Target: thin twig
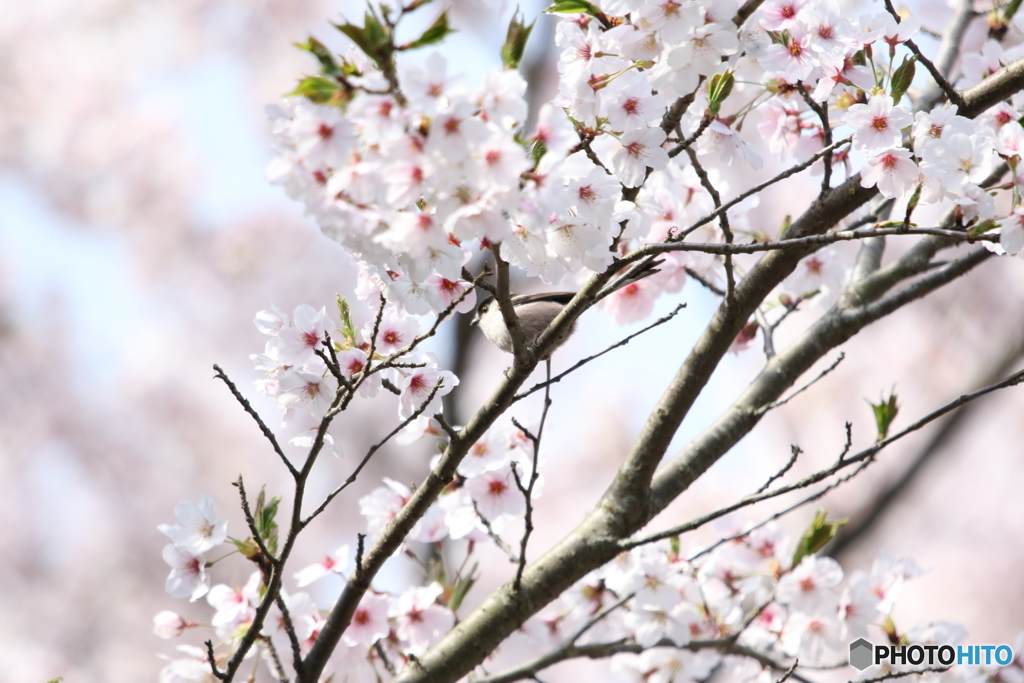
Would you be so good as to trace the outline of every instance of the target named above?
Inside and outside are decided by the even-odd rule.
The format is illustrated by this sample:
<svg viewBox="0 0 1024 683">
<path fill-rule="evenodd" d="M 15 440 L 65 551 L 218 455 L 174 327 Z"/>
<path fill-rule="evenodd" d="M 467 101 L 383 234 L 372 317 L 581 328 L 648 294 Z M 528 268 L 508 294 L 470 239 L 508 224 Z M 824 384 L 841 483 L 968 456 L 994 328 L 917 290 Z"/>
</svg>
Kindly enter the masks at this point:
<svg viewBox="0 0 1024 683">
<path fill-rule="evenodd" d="M 714 186 L 705 170 L 698 160 L 695 152 L 690 148 L 686 148 L 687 154 L 696 173 L 702 185 L 711 197 L 716 208 L 721 210 L 722 206 L 720 194 Z M 731 305 L 734 299 L 735 287 L 735 276 L 731 253 L 726 252 L 724 256 L 724 263 L 727 285 L 725 300 L 725 305 Z M 731 229 L 726 211 L 722 211 L 718 217 L 720 227 L 724 236 L 726 244 L 731 246 L 735 240 Z"/>
<path fill-rule="evenodd" d="M 834 465 L 809 476 L 793 484 L 781 487 L 772 491 L 748 496 L 735 503 L 692 521 L 666 530 L 638 538 L 620 541 L 619 546 L 624 550 L 659 541 L 691 531 L 707 523 L 741 508 L 797 490 L 809 487 L 830 477 L 842 470 L 855 464 L 865 463 L 891 444 L 920 429 L 950 412 L 987 394 L 1019 384 L 1024 381 L 1024 370 L 999 382 L 969 394 L 963 395 L 926 415 L 899 432 L 848 458 L 842 458 Z"/>
<path fill-rule="evenodd" d="M 225 383 L 236 400 L 240 403 L 243 408 L 256 422 L 264 436 L 271 444 L 275 452 L 293 477 L 297 477 L 299 473 L 285 455 L 278 442 L 274 434 L 266 425 L 247 399 L 242 395 L 233 382 L 229 379 L 220 366 L 215 364 L 213 368 L 215 371 L 215 376 L 220 379 Z"/>
<path fill-rule="evenodd" d="M 490 522 L 485 516 L 480 513 L 476 500 L 471 500 L 472 506 L 483 526 L 487 534 L 499 549 L 508 556 L 511 563 L 518 564 L 519 560 L 512 548 L 500 536 L 493 528 Z"/>
<path fill-rule="evenodd" d="M 693 134 L 683 140 L 677 145 L 668 151 L 668 157 L 673 158 L 685 150 L 689 150 L 692 145 L 709 126 L 715 119 L 710 114 L 706 114 L 701 120 L 697 128 Z"/>
<path fill-rule="evenodd" d="M 906 677 L 907 676 L 934 672 L 939 673 L 947 671 L 951 668 L 942 666 L 903 671 L 893 671 L 871 678 L 859 680 L 857 683 L 878 683 L 882 681 Z"/>
<path fill-rule="evenodd" d="M 677 305 L 673 311 L 636 332 L 631 334 L 596 354 L 582 359 L 568 369 L 549 379 L 536 384 L 529 389 L 516 395 L 514 400 L 518 401 L 541 389 L 549 386 L 560 381 L 565 377 L 581 367 L 619 347 L 626 345 L 633 339 L 656 327 L 666 323 L 678 314 L 686 306 L 685 302 Z"/>
<path fill-rule="evenodd" d="M 497 303 L 505 325 L 509 333 L 515 365 L 522 367 L 532 362 L 528 355 L 527 343 L 520 323 L 515 311 L 511 298 L 509 278 L 509 265 L 500 255 L 500 248 L 492 248 L 496 266 L 496 288 L 495 299 Z"/>
<path fill-rule="evenodd" d="M 910 50 L 930 73 L 933 79 L 946 96 L 948 100 L 962 110 L 964 106 L 964 101 L 962 97 L 933 63 L 925 56 L 914 42 L 908 39 L 905 43 Z M 901 23 L 902 19 L 892 4 L 891 0 L 884 0 L 884 5 L 889 14 L 893 17 L 897 24 Z"/>
<path fill-rule="evenodd" d="M 793 466 L 803 451 L 796 445 L 791 445 L 791 455 L 788 461 L 780 470 L 768 478 L 768 480 L 756 491 L 754 495 L 758 495 L 768 490 L 773 482 L 784 476 Z"/>
<path fill-rule="evenodd" d="M 795 391 L 785 398 L 770 404 L 761 408 L 759 412 L 764 413 L 782 406 L 814 385 L 837 368 L 840 363 L 845 359 L 845 353 L 842 351 L 833 363 L 812 380 Z"/>
<path fill-rule="evenodd" d="M 779 182 L 808 168 L 819 159 L 851 141 L 853 136 L 848 136 L 828 146 L 823 148 L 803 162 L 797 164 L 756 186 L 747 190 L 697 221 L 679 234 L 678 239 L 681 240 L 700 227 L 710 222 L 722 214 L 746 199 Z"/>
<path fill-rule="evenodd" d="M 851 230 L 842 230 L 816 235 L 765 242 L 742 244 L 672 242 L 659 242 L 646 244 L 619 259 L 618 263 L 629 263 L 657 254 L 676 251 L 691 251 L 712 254 L 744 254 L 824 246 L 840 242 L 858 240 L 882 236 L 935 236 L 967 243 L 998 241 L 998 235 L 983 234 L 974 235 L 961 231 L 938 228 L 922 227 L 904 229 L 897 228 L 862 228 Z"/>
<path fill-rule="evenodd" d="M 227 680 L 228 675 L 221 671 L 220 670 L 217 665 L 212 640 L 205 640 L 207 661 L 211 668 L 212 674 L 217 678 L 221 680 Z"/>
<path fill-rule="evenodd" d="M 523 572 L 526 565 L 526 552 L 529 539 L 534 530 L 533 519 L 533 505 L 532 496 L 536 482 L 539 477 L 538 465 L 540 444 L 549 409 L 552 402 L 550 397 L 551 361 L 549 357 L 545 361 L 547 382 L 545 382 L 543 407 L 536 435 L 533 434 L 512 418 L 513 424 L 523 432 L 532 443 L 533 447 L 531 470 L 527 486 L 523 486 L 514 463 L 511 469 L 517 485 L 525 498 L 524 531 L 521 541 L 517 568 L 513 586 L 515 593 L 520 590 Z"/>
<path fill-rule="evenodd" d="M 289 679 L 276 649 L 271 638 L 267 637 L 261 637 L 262 644 L 267 648 L 279 683 L 289 683 Z"/>
<path fill-rule="evenodd" d="M 282 621 L 282 627 L 287 635 L 290 646 L 292 650 L 293 664 L 298 680 L 302 680 L 302 659 L 301 648 L 289 610 L 285 601 L 280 592 L 274 601 L 281 613 Z M 276 658 L 277 653 L 275 649 L 274 654 Z"/>
<path fill-rule="evenodd" d="M 430 405 L 434 397 L 443 384 L 443 378 L 439 378 L 427 398 L 416 411 L 400 423 L 380 441 L 371 446 L 367 453 L 346 480 L 329 494 L 322 503 L 301 522 L 301 528 L 305 528 L 310 522 L 322 513 L 335 497 L 356 481 L 359 474 L 375 453 L 403 429 L 423 414 Z"/>
<path fill-rule="evenodd" d="M 812 98 L 802 83 L 798 83 L 798 88 L 801 95 L 805 102 L 815 113 L 818 117 L 822 127 L 823 143 L 826 148 L 830 147 L 833 142 L 833 132 L 829 120 L 827 107 L 816 101 Z M 832 151 L 825 153 L 823 164 L 823 176 L 821 186 L 821 193 L 827 193 L 831 188 L 832 162 Z"/>
</svg>

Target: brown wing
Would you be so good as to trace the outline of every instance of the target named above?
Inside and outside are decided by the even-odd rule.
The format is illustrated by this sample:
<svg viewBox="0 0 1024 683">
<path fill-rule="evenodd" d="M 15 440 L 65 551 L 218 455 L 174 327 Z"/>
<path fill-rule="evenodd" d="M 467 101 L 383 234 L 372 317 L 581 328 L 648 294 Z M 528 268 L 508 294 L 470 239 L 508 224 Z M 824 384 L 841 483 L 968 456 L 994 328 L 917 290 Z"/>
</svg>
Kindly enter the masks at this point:
<svg viewBox="0 0 1024 683">
<path fill-rule="evenodd" d="M 516 305 L 540 301 L 549 301 L 565 305 L 569 303 L 575 295 L 575 292 L 548 292 L 546 293 L 536 293 L 532 294 L 516 295 L 512 297 L 513 304 Z"/>
</svg>

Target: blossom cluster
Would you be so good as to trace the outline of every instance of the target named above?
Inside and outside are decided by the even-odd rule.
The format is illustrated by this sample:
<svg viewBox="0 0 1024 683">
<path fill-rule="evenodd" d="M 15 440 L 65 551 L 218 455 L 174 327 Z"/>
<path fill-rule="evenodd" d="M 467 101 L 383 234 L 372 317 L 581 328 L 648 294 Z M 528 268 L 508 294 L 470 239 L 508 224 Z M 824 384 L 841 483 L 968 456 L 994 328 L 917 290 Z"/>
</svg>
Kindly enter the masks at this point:
<svg viewBox="0 0 1024 683">
<path fill-rule="evenodd" d="M 254 322 L 259 330 L 270 337 L 262 354 L 251 356 L 256 368 L 266 375 L 257 385 L 259 392 L 275 399 L 287 425 L 299 414 L 301 427 L 290 443 L 303 447 L 311 446 L 321 420 L 339 393 L 338 379 L 333 375 L 325 361 L 328 352 L 343 380 L 362 397 L 374 398 L 387 381 L 399 395 L 399 416 L 403 418 L 424 415 L 428 418 L 440 409 L 441 399 L 458 384 L 458 378 L 451 372 L 440 369 L 433 353 L 416 354 L 411 351 L 420 340 L 420 322 L 400 307 L 383 300 L 371 282 L 366 290 L 377 294 L 380 315 L 358 330 L 353 327 L 346 311 L 346 328 L 336 333 L 338 339 L 330 350 L 326 345 L 334 326 L 323 307 L 318 311 L 306 304 L 298 305 L 290 319 L 274 305 L 256 315 Z M 456 309 L 471 307 L 475 299 L 463 292 Z M 333 447 L 331 435 L 325 434 L 324 439 Z"/>
<path fill-rule="evenodd" d="M 962 227 L 1000 229 L 1000 250 L 1024 254 L 1024 218 L 1016 174 L 1024 138 L 1021 97 L 1001 103 L 972 121 L 951 105 L 914 112 L 905 93 L 914 83 L 914 62 L 905 46 L 921 25 L 880 11 L 851 18 L 827 2 L 768 0 L 737 27 L 737 0 L 556 0 L 559 92 L 527 131 L 526 83 L 515 69 L 493 70 L 475 87 L 464 85 L 438 53 L 400 69 L 354 47 L 331 70 L 336 96 L 318 99 L 295 95 L 269 109 L 277 154 L 267 175 L 303 204 L 325 234 L 354 255 L 361 275 L 356 298 L 374 315 L 356 328 L 346 305 L 339 306 L 340 325 L 321 310 L 302 304 L 289 316 L 275 307 L 256 315 L 256 327 L 270 339 L 253 361 L 266 376 L 257 385 L 298 432 L 292 444 L 313 446 L 323 418 L 355 397 L 374 398 L 384 389 L 396 394 L 406 442 L 438 431 L 430 420 L 459 379 L 417 348 L 425 336 L 419 316 L 472 310 L 476 297 L 465 268 L 476 249 L 494 249 L 504 260 L 549 284 L 602 271 L 636 247 L 688 238 L 706 243 L 732 239 L 727 230 L 761 241 L 774 236 L 756 220 L 756 195 L 711 219 L 722 198 L 744 190 L 732 169 L 762 170 L 766 151 L 774 161 L 818 159 L 811 171 L 831 175 L 826 160 L 851 174 L 860 161 L 860 182 L 907 209 L 930 204 L 954 208 Z M 702 680 L 725 664 L 744 681 L 764 675 L 764 661 L 839 666 L 850 641 L 863 636 L 911 643 L 960 642 L 963 630 L 945 623 L 898 631 L 891 612 L 904 583 L 921 572 L 912 562 L 881 558 L 869 572 L 854 572 L 846 582 L 836 561 L 808 553 L 797 555 L 775 525 L 752 527 L 734 519 L 719 527 L 722 542 L 684 556 L 678 538 L 639 546 L 589 575 L 527 622 L 524 631 L 543 648 L 555 648 L 585 630 L 581 643 L 636 643 L 643 652 L 616 654 L 612 669 L 620 681 Z M 526 513 L 544 486 L 525 473 L 540 465 L 538 445 L 521 427 L 493 428 L 470 448 L 455 477 L 404 539 L 406 554 L 416 556 L 416 544 L 461 548 L 469 556 L 489 543 L 514 556 Z M 450 630 L 471 579 L 443 572 L 397 595 L 367 591 L 332 661 L 352 681 L 388 679 L 395 665 L 414 660 Z M 243 587 L 210 586 L 203 554 L 226 539 L 226 528 L 206 499 L 178 505 L 179 526 L 161 528 L 174 542 L 163 553 L 172 570 L 166 588 L 173 597 L 208 598 L 219 640 L 230 645 L 250 627 L 265 587 L 259 571 Z M 624 287 L 603 304 L 620 323 L 645 319 L 662 293 L 679 291 L 690 273 L 712 286 L 723 278 L 723 261 L 698 251 L 663 253 L 655 274 Z M 324 625 L 324 614 L 307 592 L 281 592 L 288 614 L 272 610 L 262 630 L 264 656 L 310 647 Z M 807 258 L 782 287 L 785 296 L 802 297 L 839 288 L 845 271 L 835 252 L 824 249 Z M 380 534 L 412 497 L 409 486 L 390 478 L 358 502 L 370 539 Z M 1017 56 L 994 41 L 963 63 L 962 87 L 977 81 Z M 348 571 L 351 558 L 347 545 L 294 575 L 298 587 Z M 1014 170 L 1009 211 L 1001 208 L 985 181 L 1002 161 Z M 205 653 L 187 650 L 164 671 L 168 683 L 209 668 Z M 161 635 L 176 635 L 192 624 L 172 613 L 161 613 L 156 624 Z"/>
<path fill-rule="evenodd" d="M 806 159 L 844 132 L 852 133 L 852 144 L 836 147 L 830 163 L 843 162 L 849 175 L 853 159 L 863 159 L 860 182 L 886 196 L 925 205 L 941 202 L 958 208 L 965 223 L 996 219 L 996 201 L 980 184 L 1002 159 L 1016 166 L 1022 133 L 1018 100 L 1003 103 L 973 122 L 957 114 L 956 105 L 912 113 L 904 98 L 915 70 L 902 45 L 915 36 L 921 23 L 913 17 L 900 21 L 885 12 L 846 18 L 832 4 L 781 0 L 766 3 L 739 28 L 732 23 L 739 5 L 733 0 L 669 2 L 604 0 L 600 16 L 567 13 L 557 27 L 559 89 L 556 101 L 543 107 L 534 130 L 526 130 L 525 82 L 515 69 L 491 71 L 477 88 L 465 87 L 438 53 L 401 71 L 398 89 L 357 49 L 345 56 L 353 71 L 343 103 L 318 103 L 295 96 L 270 109 L 278 155 L 267 175 L 305 205 L 325 233 L 345 246 L 409 314 L 439 313 L 466 285 L 463 269 L 476 246 L 498 248 L 504 259 L 549 283 L 606 269 L 618 254 L 647 242 L 661 242 L 716 208 L 687 147 L 718 194 L 728 195 L 727 168 L 739 160 L 759 170 L 765 150 L 777 159 Z M 688 267 L 715 281 L 722 268 L 716 259 L 677 252 L 664 257 L 657 274 L 614 294 L 605 305 L 619 323 L 646 318 L 660 293 L 679 291 Z M 993 42 L 964 69 L 967 84 L 1017 56 Z M 1002 225 L 1003 250 L 1016 253 L 1024 241 L 1021 213 L 1013 213 Z M 736 85 L 730 101 L 710 90 L 708 85 L 725 75 Z M 723 240 L 716 219 L 695 236 L 706 243 Z M 742 231 L 756 197 L 729 212 Z M 682 114 L 669 112 L 678 98 L 695 98 Z M 759 226 L 746 230 L 756 239 L 769 238 L 770 232 Z M 752 113 L 756 125 L 743 125 Z"/>
<path fill-rule="evenodd" d="M 947 621 L 899 629 L 892 610 L 906 583 L 925 572 L 912 561 L 881 556 L 868 571 L 855 570 L 848 578 L 835 560 L 813 554 L 794 555 L 793 541 L 774 523 L 753 526 L 733 514 L 713 524 L 721 540 L 683 555 L 678 538 L 641 545 L 586 576 L 523 625 L 523 633 L 543 653 L 571 641 L 581 644 L 637 643 L 641 652 L 614 654 L 610 670 L 617 681 L 703 680 L 723 665 L 739 680 L 774 679 L 770 664 L 783 668 L 796 659 L 804 666 L 845 666 L 850 642 L 862 637 L 878 642 L 957 645 L 966 640 L 966 630 Z M 394 595 L 372 589 L 363 597 L 331 663 L 353 681 L 389 680 L 395 664 L 423 654 L 455 625 L 460 576 L 445 576 Z M 504 523 L 522 515 L 524 497 L 511 481 L 510 466 L 518 466 L 528 442 L 520 431 L 494 430 L 476 444 L 457 481 L 405 541 L 410 555 L 417 543 L 435 544 L 445 539 L 465 539 L 460 546 L 469 555 L 500 538 Z M 175 567 L 167 588 L 173 597 L 204 596 L 215 611 L 210 623 L 220 642 L 233 643 L 250 627 L 262 594 L 262 576 L 256 571 L 243 586 L 210 585 L 205 572 L 184 575 Z M 273 606 L 260 633 L 270 645 L 262 651 L 271 667 L 270 652 L 290 652 L 289 628 L 305 654 L 309 651 L 327 616 L 306 591 L 281 592 L 287 615 Z M 217 519 L 210 500 L 204 496 L 199 507 L 186 500 L 176 510 L 182 525 L 160 529 L 190 546 L 207 548 L 225 535 L 225 522 Z M 376 534 L 409 497 L 409 489 L 388 479 L 386 485 L 359 501 L 369 535 Z M 167 683 L 199 679 L 210 673 L 206 652 L 186 644 L 164 670 L 161 679 Z M 298 589 L 329 576 L 345 578 L 353 563 L 348 545 L 293 574 Z M 973 680 L 1018 680 L 1024 673 L 1019 659 L 1006 667 L 957 667 L 944 675 Z M 156 615 L 153 628 L 160 637 L 172 638 L 197 625 L 168 610 Z M 861 673 L 862 678 L 915 669 L 909 666 L 899 669 L 872 667 Z"/>
</svg>

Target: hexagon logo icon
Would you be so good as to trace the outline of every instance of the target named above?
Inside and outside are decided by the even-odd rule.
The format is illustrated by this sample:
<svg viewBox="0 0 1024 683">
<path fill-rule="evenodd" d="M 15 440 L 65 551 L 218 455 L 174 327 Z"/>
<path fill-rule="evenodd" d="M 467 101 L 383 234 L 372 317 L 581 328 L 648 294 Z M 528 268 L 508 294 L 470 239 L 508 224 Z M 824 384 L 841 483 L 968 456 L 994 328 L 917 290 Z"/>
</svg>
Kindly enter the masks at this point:
<svg viewBox="0 0 1024 683">
<path fill-rule="evenodd" d="M 859 670 L 862 671 L 873 664 L 873 645 L 867 639 L 861 638 L 850 644 L 850 652 L 849 661 L 850 665 Z"/>
</svg>

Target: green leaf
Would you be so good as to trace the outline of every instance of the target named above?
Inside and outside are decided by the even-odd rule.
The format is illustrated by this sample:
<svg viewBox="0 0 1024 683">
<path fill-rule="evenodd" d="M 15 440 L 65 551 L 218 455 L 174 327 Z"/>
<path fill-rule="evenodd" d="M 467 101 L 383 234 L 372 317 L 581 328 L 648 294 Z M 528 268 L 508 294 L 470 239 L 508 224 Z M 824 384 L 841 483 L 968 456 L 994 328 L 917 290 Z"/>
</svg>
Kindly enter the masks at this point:
<svg viewBox="0 0 1024 683">
<path fill-rule="evenodd" d="M 900 67 L 893 72 L 890 84 L 890 92 L 894 103 L 898 103 L 909 88 L 914 78 L 916 69 L 915 65 L 917 57 L 912 55 L 905 58 Z"/>
<path fill-rule="evenodd" d="M 1008 23 L 1012 19 L 1019 9 L 1021 5 L 1021 0 L 1012 0 L 1003 10 L 1002 15 L 1004 22 Z"/>
<path fill-rule="evenodd" d="M 888 399 L 882 398 L 878 404 L 869 402 L 872 408 L 876 423 L 877 435 L 877 441 L 882 441 L 887 438 L 891 424 L 897 415 L 900 407 L 894 392 L 890 392 Z"/>
<path fill-rule="evenodd" d="M 337 294 L 336 302 L 340 318 L 342 321 L 342 333 L 346 343 L 342 348 L 348 348 L 356 345 L 356 335 L 351 316 L 351 310 L 345 299 Z"/>
<path fill-rule="evenodd" d="M 321 67 L 321 74 L 329 76 L 334 76 L 343 72 L 328 49 L 320 41 L 310 36 L 305 43 L 296 43 L 295 46 L 314 55 L 320 63 Z"/>
<path fill-rule="evenodd" d="M 446 36 L 456 31 L 449 26 L 447 11 L 446 9 L 425 32 L 416 40 L 399 48 L 401 50 L 414 49 L 441 42 Z"/>
<path fill-rule="evenodd" d="M 911 223 L 911 218 L 919 203 L 923 187 L 923 183 L 919 183 L 908 201 L 905 213 L 905 216 L 903 224 L 908 227 Z"/>
<path fill-rule="evenodd" d="M 349 38 L 369 57 L 379 66 L 385 62 L 390 41 L 389 34 L 377 18 L 368 11 L 364 16 L 364 26 L 360 27 L 348 22 L 341 24 L 333 24 L 336 28 Z"/>
<path fill-rule="evenodd" d="M 507 31 L 506 38 L 501 50 L 502 61 L 506 69 L 514 69 L 518 67 L 522 59 L 527 42 L 536 22 L 532 22 L 529 26 L 525 25 L 522 19 L 522 15 L 517 10 L 511 20 Z"/>
<path fill-rule="evenodd" d="M 323 104 L 344 98 L 343 88 L 334 80 L 320 76 L 302 78 L 295 89 L 287 95 L 292 96 L 303 96 L 319 104 Z"/>
<path fill-rule="evenodd" d="M 260 555 L 261 552 L 255 540 L 250 537 L 244 540 L 229 539 L 243 557 L 247 559 L 252 560 Z"/>
<path fill-rule="evenodd" d="M 995 219 L 987 219 L 984 221 L 980 222 L 974 226 L 972 226 L 968 232 L 969 236 L 976 237 L 984 234 L 1001 226 L 999 224 Z"/>
<path fill-rule="evenodd" d="M 276 517 L 281 497 L 277 496 L 273 497 L 267 503 L 265 489 L 261 489 L 254 513 L 254 519 L 257 530 L 265 546 L 271 553 L 276 554 L 278 539 L 278 526 L 276 522 Z"/>
<path fill-rule="evenodd" d="M 534 164 L 534 169 L 538 165 L 543 156 L 546 154 L 547 150 L 546 144 L 541 140 L 537 140 L 530 151 L 531 156 Z"/>
<path fill-rule="evenodd" d="M 778 233 L 777 239 L 781 240 L 785 237 L 792 224 L 792 217 L 790 214 L 786 214 L 783 220 L 782 224 Z"/>
<path fill-rule="evenodd" d="M 827 510 L 818 510 L 813 520 L 802 536 L 793 555 L 792 566 L 795 567 L 802 561 L 804 557 L 816 554 L 830 541 L 834 538 L 840 529 L 848 523 L 850 519 L 844 519 L 832 521 L 827 521 Z"/>
<path fill-rule="evenodd" d="M 591 3 L 586 0 L 554 0 L 553 4 L 543 11 L 547 13 L 584 13 L 596 16 L 600 15 L 600 10 Z"/>
<path fill-rule="evenodd" d="M 457 578 L 452 587 L 451 597 L 448 603 L 449 608 L 454 611 L 458 610 L 466 595 L 478 579 L 477 575 L 478 563 L 475 563 L 467 576 Z"/>
<path fill-rule="evenodd" d="M 711 115 L 716 117 L 719 112 L 721 105 L 730 94 L 733 88 L 735 80 L 731 71 L 727 71 L 723 74 L 716 74 L 710 79 L 708 87 L 708 108 Z"/>
</svg>

